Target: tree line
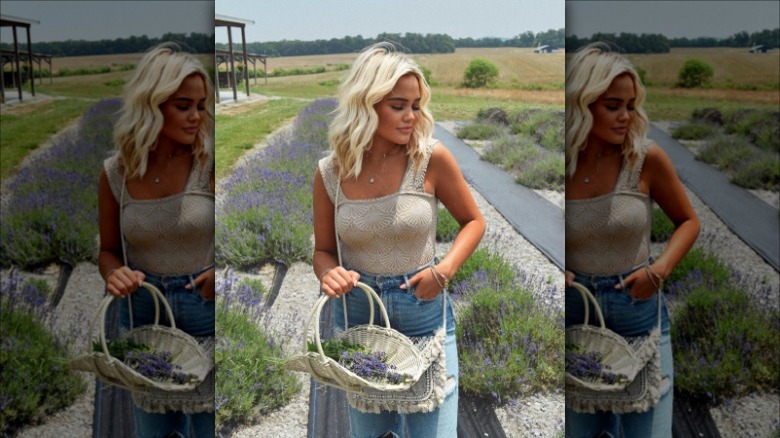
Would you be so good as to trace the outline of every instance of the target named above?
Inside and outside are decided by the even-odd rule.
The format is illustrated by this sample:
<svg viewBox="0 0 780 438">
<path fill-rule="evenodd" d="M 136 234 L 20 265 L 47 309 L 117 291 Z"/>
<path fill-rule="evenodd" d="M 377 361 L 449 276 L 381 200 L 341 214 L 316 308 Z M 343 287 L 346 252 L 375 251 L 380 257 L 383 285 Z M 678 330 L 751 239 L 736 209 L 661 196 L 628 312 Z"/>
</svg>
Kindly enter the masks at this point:
<svg viewBox="0 0 780 438">
<path fill-rule="evenodd" d="M 493 38 L 461 38 L 455 39 L 446 34 L 392 33 L 382 33 L 373 38 L 366 38 L 360 35 L 326 40 L 320 39 L 312 41 L 288 40 L 246 43 L 247 51 L 251 53 L 272 56 L 295 56 L 357 52 L 376 42 L 385 41 L 391 41 L 399 44 L 402 48 L 410 53 L 453 53 L 456 48 L 467 47 L 535 47 L 539 45 L 550 45 L 554 47 L 562 48 L 564 44 L 564 29 L 550 30 L 535 34 L 529 31 L 509 39 Z M 228 50 L 228 43 L 217 43 L 216 48 L 220 50 Z M 234 41 L 233 50 L 240 50 L 241 44 Z"/>
<path fill-rule="evenodd" d="M 32 42 L 32 52 L 56 56 L 84 56 L 110 54 L 137 53 L 144 52 L 154 45 L 168 41 L 174 41 L 182 45 L 185 50 L 194 53 L 214 53 L 214 34 L 192 33 L 188 34 L 180 33 L 166 33 L 160 38 L 151 38 L 145 35 L 113 39 L 105 39 L 96 41 L 76 40 L 71 40 L 51 42 Z M 9 43 L 1 43 L 0 47 L 9 50 L 13 50 L 13 45 Z M 26 42 L 19 45 L 21 51 L 26 51 Z"/>
<path fill-rule="evenodd" d="M 632 33 L 597 33 L 589 38 L 579 38 L 575 35 L 567 36 L 565 40 L 566 51 L 573 51 L 592 42 L 601 41 L 613 44 L 627 53 L 667 53 L 672 47 L 735 47 L 748 48 L 757 45 L 763 45 L 769 48 L 780 48 L 780 27 L 773 30 L 767 29 L 751 33 L 745 31 L 739 32 L 726 38 L 699 37 L 690 39 L 686 38 L 668 38 L 661 34 L 643 34 L 639 35 Z"/>
</svg>

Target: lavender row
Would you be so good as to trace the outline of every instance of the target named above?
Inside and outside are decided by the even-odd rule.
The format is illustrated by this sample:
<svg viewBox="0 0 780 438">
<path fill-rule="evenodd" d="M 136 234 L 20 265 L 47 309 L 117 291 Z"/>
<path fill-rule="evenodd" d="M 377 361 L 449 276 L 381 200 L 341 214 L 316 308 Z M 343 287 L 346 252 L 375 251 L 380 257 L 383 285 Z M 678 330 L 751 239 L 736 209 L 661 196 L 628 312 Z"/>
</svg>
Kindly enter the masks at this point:
<svg viewBox="0 0 780 438">
<path fill-rule="evenodd" d="M 15 265 L 27 269 L 57 261 L 71 263 L 92 259 L 96 251 L 96 236 L 98 231 L 97 196 L 97 182 L 102 163 L 113 151 L 112 133 L 117 111 L 122 103 L 119 99 L 106 99 L 98 102 L 85 112 L 76 130 L 58 137 L 50 148 L 36 157 L 30 165 L 22 168 L 9 185 L 11 194 L 2 211 L 0 225 L 0 265 L 5 266 Z"/>
<path fill-rule="evenodd" d="M 317 100 L 299 113 L 290 131 L 272 138 L 265 149 L 252 157 L 229 177 L 223 186 L 224 198 L 217 209 L 216 248 L 216 258 L 220 264 L 242 267 L 275 261 L 287 264 L 308 259 L 312 251 L 310 237 L 312 233 L 312 202 L 311 185 L 317 162 L 328 148 L 327 127 L 330 120 L 329 114 L 335 107 L 335 100 Z"/>
</svg>

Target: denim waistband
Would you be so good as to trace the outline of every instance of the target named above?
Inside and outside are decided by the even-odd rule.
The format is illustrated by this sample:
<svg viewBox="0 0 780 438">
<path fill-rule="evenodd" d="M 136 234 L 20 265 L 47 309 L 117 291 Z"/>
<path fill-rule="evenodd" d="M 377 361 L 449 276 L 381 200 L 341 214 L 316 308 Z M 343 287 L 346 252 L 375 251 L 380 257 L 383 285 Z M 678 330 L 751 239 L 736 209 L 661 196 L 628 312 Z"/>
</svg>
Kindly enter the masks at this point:
<svg viewBox="0 0 780 438">
<path fill-rule="evenodd" d="M 409 282 L 409 279 L 419 272 L 437 263 L 439 258 L 435 258 L 427 263 L 414 269 L 408 273 L 400 274 L 377 274 L 369 273 L 353 267 L 346 266 L 346 269 L 353 270 L 360 274 L 360 281 L 364 283 L 380 285 L 388 281 L 395 280 L 399 282 L 402 281 L 407 285 L 407 290 L 411 290 Z"/>
<path fill-rule="evenodd" d="M 186 274 L 157 274 L 133 265 L 129 267 L 134 270 L 139 270 L 143 272 L 145 276 L 145 281 L 154 284 L 158 284 L 166 288 L 173 283 L 190 283 L 194 292 L 196 288 L 194 281 L 199 275 L 208 270 L 214 268 L 214 265 L 210 265 L 192 273 Z"/>
<path fill-rule="evenodd" d="M 630 269 L 620 273 L 610 274 L 594 274 L 580 273 L 575 271 L 571 271 L 575 274 L 576 280 L 581 283 L 587 282 L 594 286 L 602 285 L 606 283 L 613 284 L 618 281 L 625 290 L 624 278 L 637 270 L 649 265 L 653 263 L 653 259 L 651 258 L 646 261 Z"/>
</svg>

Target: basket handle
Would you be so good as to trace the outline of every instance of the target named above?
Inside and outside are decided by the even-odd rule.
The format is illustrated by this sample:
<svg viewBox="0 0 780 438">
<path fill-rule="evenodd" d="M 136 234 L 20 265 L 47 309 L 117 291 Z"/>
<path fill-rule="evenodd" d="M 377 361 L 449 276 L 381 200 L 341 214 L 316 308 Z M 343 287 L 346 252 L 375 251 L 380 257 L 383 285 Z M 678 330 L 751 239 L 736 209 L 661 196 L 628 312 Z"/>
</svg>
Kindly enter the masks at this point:
<svg viewBox="0 0 780 438">
<path fill-rule="evenodd" d="M 324 294 L 318 301 L 310 313 L 304 329 L 303 346 L 303 352 L 305 355 L 308 351 L 307 339 L 308 339 L 309 328 L 314 324 L 314 330 L 315 344 L 323 362 L 326 360 L 321 341 L 320 330 L 320 324 L 319 324 L 321 312 L 325 303 L 332 298 Z M 371 287 L 364 283 L 358 282 L 356 286 L 363 290 L 368 298 L 369 306 L 369 321 L 368 325 L 374 325 L 374 301 L 378 304 L 382 318 L 384 319 L 386 328 L 390 330 L 389 318 L 383 303 L 381 299 Z M 341 299 L 347 299 L 342 296 Z"/>
<path fill-rule="evenodd" d="M 118 298 L 109 294 L 104 297 L 100 303 L 97 311 L 90 325 L 89 333 L 92 334 L 96 325 L 99 327 L 99 339 L 104 353 L 107 357 L 111 357 L 108 350 L 105 333 L 105 316 L 112 301 Z M 142 287 L 149 291 L 152 296 L 155 307 L 155 314 L 154 325 L 159 326 L 159 303 L 162 302 L 168 316 L 170 322 L 171 328 L 176 328 L 173 314 L 169 304 L 163 294 L 153 285 L 147 282 L 143 282 Z M 127 297 L 128 301 L 131 298 Z"/>
<path fill-rule="evenodd" d="M 601 310 L 599 305 L 592 293 L 586 287 L 581 284 L 577 282 L 572 282 L 571 286 L 578 290 L 583 298 L 585 310 L 584 321 L 584 325 L 588 325 L 589 321 L 589 302 L 593 304 L 595 309 L 596 315 L 598 319 L 601 329 L 605 328 L 605 324 Z"/>
</svg>

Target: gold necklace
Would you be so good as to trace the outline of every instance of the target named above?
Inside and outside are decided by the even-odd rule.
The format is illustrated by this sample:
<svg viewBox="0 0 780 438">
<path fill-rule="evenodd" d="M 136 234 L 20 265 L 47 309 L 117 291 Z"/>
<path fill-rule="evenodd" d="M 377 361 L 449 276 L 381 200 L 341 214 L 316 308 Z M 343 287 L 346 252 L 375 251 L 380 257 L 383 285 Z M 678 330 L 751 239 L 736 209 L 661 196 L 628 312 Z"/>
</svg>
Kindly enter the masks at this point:
<svg viewBox="0 0 780 438">
<path fill-rule="evenodd" d="M 377 177 L 382 176 L 384 172 L 387 157 L 392 157 L 399 154 L 401 152 L 397 151 L 396 151 L 392 153 L 386 153 L 388 152 L 383 153 L 382 157 L 382 161 L 379 174 L 370 177 L 368 182 L 371 184 L 375 183 Z M 365 151 L 369 154 L 373 152 L 370 150 Z"/>
<path fill-rule="evenodd" d="M 182 152 L 178 152 L 178 153 L 171 152 L 166 155 L 166 159 L 165 170 L 162 174 L 166 174 L 169 172 L 169 168 L 171 161 L 172 157 L 177 157 L 185 154 L 190 151 L 186 151 Z M 157 175 L 156 175 L 153 181 L 156 185 L 160 183 L 160 174 L 159 174 Z M 156 154 L 156 151 L 152 151 L 151 154 Z"/>
</svg>

